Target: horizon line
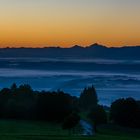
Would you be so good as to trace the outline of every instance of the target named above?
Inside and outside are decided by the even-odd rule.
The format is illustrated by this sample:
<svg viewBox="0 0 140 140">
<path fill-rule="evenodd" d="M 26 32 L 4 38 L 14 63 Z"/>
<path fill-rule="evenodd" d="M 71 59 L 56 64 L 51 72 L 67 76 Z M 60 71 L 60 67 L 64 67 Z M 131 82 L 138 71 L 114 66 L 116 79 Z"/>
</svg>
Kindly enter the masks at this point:
<svg viewBox="0 0 140 140">
<path fill-rule="evenodd" d="M 43 49 L 47 48 L 45 49 L 50 48 L 54 48 L 67 49 L 76 47 L 87 48 L 88 48 L 92 46 L 100 46 L 108 48 L 117 48 L 132 47 L 140 47 L 140 45 L 130 45 L 116 46 L 109 46 L 96 43 L 93 43 L 93 44 L 86 46 L 80 45 L 76 45 L 78 44 L 71 46 L 68 47 L 58 46 L 53 45 L 55 46 L 48 46 L 34 47 L 23 46 L 19 47 L 20 46 L 16 47 L 15 46 L 13 47 L 8 46 L 6 47 L 0 47 L 0 49 Z"/>
</svg>

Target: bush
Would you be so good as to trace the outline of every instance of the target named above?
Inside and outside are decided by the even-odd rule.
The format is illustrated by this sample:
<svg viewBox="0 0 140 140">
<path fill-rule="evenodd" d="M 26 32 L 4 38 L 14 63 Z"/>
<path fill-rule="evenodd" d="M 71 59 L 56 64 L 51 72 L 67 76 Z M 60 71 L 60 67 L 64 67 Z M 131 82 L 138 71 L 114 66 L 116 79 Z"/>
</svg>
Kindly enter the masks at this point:
<svg viewBox="0 0 140 140">
<path fill-rule="evenodd" d="M 62 128 L 65 129 L 71 130 L 73 128 L 79 123 L 80 119 L 80 116 L 76 113 L 74 112 L 67 117 L 65 119 L 63 123 Z"/>
<path fill-rule="evenodd" d="M 94 127 L 94 130 L 97 131 L 97 126 L 103 124 L 107 123 L 107 115 L 103 107 L 104 106 L 98 105 L 96 106 L 89 112 L 88 117 L 92 122 Z"/>
</svg>

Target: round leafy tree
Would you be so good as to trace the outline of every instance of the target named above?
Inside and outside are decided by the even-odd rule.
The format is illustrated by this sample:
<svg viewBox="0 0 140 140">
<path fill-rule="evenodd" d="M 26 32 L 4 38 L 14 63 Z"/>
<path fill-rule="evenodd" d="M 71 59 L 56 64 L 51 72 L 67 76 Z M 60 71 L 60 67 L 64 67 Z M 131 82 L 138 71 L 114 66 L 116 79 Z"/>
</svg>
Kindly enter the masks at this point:
<svg viewBox="0 0 140 140">
<path fill-rule="evenodd" d="M 132 127 L 140 127 L 140 109 L 138 103 L 132 98 L 129 98 L 125 99 L 119 99 L 113 102 L 111 106 L 110 114 L 110 118 L 113 122 L 118 124 L 120 125 Z"/>
</svg>

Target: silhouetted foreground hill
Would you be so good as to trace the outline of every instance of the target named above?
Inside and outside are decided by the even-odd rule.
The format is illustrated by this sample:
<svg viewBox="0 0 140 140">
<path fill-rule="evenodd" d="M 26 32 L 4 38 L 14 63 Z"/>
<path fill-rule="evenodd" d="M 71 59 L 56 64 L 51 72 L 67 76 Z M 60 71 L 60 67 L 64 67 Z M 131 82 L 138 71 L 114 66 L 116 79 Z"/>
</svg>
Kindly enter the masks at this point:
<svg viewBox="0 0 140 140">
<path fill-rule="evenodd" d="M 70 48 L 51 47 L 41 48 L 1 48 L 0 51 L 0 56 L 1 58 L 12 57 L 33 57 L 50 58 L 77 58 L 90 59 L 94 58 L 99 59 L 123 59 L 140 60 L 140 46 L 131 46 L 127 47 L 115 48 L 116 47 L 109 48 L 105 46 L 97 44 L 92 44 L 94 45 L 88 46 L 85 48 L 77 45 Z"/>
</svg>

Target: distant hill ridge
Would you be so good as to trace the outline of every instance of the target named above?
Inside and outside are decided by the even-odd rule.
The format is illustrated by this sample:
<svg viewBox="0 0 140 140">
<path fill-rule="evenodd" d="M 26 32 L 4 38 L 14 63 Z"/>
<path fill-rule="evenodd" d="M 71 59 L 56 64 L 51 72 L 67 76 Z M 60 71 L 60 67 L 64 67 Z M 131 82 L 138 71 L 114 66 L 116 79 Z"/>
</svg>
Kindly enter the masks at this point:
<svg viewBox="0 0 140 140">
<path fill-rule="evenodd" d="M 96 43 L 89 46 L 85 47 L 84 47 L 76 45 L 70 48 L 53 47 L 35 48 L 1 48 L 0 51 L 0 58 L 5 58 L 12 57 L 17 58 L 21 57 L 23 58 L 28 57 L 32 57 L 51 58 L 70 58 L 89 59 L 125 59 L 136 60 L 140 60 L 140 46 L 128 46 L 117 48 L 118 47 L 113 47 L 109 48 L 103 45 L 101 45 Z"/>
</svg>

